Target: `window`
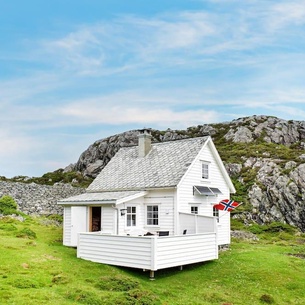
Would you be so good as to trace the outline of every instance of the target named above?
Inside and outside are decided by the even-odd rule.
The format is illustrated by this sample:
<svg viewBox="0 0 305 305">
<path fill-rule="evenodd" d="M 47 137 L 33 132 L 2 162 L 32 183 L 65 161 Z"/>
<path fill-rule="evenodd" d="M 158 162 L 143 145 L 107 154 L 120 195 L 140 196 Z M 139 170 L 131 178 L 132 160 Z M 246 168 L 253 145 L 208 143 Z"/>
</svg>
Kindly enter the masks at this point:
<svg viewBox="0 0 305 305">
<path fill-rule="evenodd" d="M 147 206 L 147 225 L 158 225 L 158 209 L 158 205 L 150 205 L 152 206 Z"/>
<path fill-rule="evenodd" d="M 127 226 L 136 226 L 136 207 L 127 207 L 127 214 L 126 212 L 127 220 Z"/>
<path fill-rule="evenodd" d="M 213 208 L 213 216 L 216 217 L 217 217 L 217 222 L 219 222 L 219 210 L 214 207 Z"/>
<path fill-rule="evenodd" d="M 194 214 L 198 214 L 198 206 L 191 206 L 191 213 Z"/>
<path fill-rule="evenodd" d="M 209 179 L 209 163 L 204 163 L 206 162 L 202 163 L 202 178 L 205 179 Z"/>
</svg>

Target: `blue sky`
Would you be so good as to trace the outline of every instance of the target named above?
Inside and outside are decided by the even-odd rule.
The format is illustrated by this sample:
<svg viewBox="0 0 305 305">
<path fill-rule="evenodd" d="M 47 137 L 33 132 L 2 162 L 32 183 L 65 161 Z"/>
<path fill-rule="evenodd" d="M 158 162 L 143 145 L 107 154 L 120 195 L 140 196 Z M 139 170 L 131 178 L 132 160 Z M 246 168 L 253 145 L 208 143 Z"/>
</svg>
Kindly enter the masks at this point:
<svg viewBox="0 0 305 305">
<path fill-rule="evenodd" d="M 250 0 L 156 0 L 152 1 L 136 0 L 52 0 L 0 1 L 0 141 L 0 174 L 10 178 L 17 175 L 38 176 L 76 162 L 80 154 L 96 140 L 127 130 L 148 127 L 159 129 L 181 129 L 198 124 L 217 123 L 255 114 L 273 115 L 283 119 L 305 120 L 305 0 L 276 1 Z"/>
</svg>

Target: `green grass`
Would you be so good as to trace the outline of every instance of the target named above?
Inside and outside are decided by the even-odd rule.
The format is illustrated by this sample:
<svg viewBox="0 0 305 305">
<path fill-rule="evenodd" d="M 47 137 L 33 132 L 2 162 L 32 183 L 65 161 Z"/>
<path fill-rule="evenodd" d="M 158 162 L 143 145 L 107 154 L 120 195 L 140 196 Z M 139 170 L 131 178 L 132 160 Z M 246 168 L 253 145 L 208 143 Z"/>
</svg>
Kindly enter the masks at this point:
<svg viewBox="0 0 305 305">
<path fill-rule="evenodd" d="M 251 243 L 234 240 L 229 251 L 221 252 L 218 260 L 186 266 L 180 272 L 176 267 L 157 271 L 155 281 L 149 281 L 149 273 L 135 269 L 114 267 L 77 259 L 75 249 L 62 246 L 62 231 L 61 227 L 43 224 L 50 222 L 29 218 L 24 222 L 6 220 L 0 220 L 0 303 L 12 305 L 41 304 L 86 304 L 90 305 L 109 304 L 161 304 L 165 305 L 174 304 L 241 305 L 272 304 L 286 305 L 305 304 L 305 283 L 304 279 L 305 269 L 305 241 L 304 237 L 287 233 L 283 239 L 274 232 L 270 235 L 265 230 L 260 241 Z M 20 234 L 20 232 L 36 232 L 36 239 L 34 234 Z"/>
</svg>

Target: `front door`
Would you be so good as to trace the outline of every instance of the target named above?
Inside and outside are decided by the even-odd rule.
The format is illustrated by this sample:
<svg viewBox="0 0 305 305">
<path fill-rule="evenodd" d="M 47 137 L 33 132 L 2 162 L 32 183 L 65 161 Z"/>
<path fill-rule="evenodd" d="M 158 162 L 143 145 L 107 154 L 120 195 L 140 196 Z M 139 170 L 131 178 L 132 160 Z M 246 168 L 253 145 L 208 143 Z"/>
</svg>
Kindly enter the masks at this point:
<svg viewBox="0 0 305 305">
<path fill-rule="evenodd" d="M 91 209 L 90 230 L 92 232 L 101 231 L 101 207 L 91 207 Z"/>
</svg>

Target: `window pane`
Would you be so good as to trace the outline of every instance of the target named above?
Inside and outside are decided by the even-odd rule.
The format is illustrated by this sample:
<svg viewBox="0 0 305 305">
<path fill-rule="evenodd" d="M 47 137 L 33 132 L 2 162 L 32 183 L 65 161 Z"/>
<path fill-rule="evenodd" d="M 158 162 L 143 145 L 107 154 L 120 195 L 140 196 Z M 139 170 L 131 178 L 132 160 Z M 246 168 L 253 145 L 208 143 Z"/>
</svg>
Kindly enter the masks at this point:
<svg viewBox="0 0 305 305">
<path fill-rule="evenodd" d="M 158 205 L 153 205 L 155 206 L 147 206 L 147 225 L 158 225 Z"/>
<path fill-rule="evenodd" d="M 136 207 L 127 207 L 126 224 L 128 226 L 136 226 Z"/>
<path fill-rule="evenodd" d="M 202 163 L 202 178 L 204 179 L 208 179 L 209 177 L 209 165 L 206 163 Z"/>
</svg>

